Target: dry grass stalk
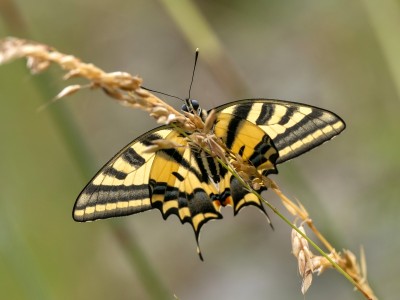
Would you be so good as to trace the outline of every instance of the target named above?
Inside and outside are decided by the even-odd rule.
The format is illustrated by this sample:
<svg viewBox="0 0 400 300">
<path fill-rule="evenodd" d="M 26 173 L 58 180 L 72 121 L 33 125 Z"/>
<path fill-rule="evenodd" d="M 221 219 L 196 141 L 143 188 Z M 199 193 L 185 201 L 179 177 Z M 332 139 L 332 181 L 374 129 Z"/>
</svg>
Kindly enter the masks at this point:
<svg viewBox="0 0 400 300">
<path fill-rule="evenodd" d="M 271 179 L 261 174 L 255 167 L 250 165 L 241 156 L 229 154 L 229 164 L 234 170 L 237 175 L 250 187 L 257 191 L 261 185 L 273 190 L 280 198 L 284 206 L 296 219 L 300 219 L 304 223 L 310 228 L 321 243 L 325 246 L 329 253 L 327 256 L 341 268 L 352 279 L 355 286 L 367 299 L 376 300 L 377 299 L 367 280 L 365 255 L 362 250 L 360 256 L 361 264 L 361 268 L 355 255 L 349 250 L 343 249 L 342 253 L 336 251 L 319 230 L 317 229 L 304 206 L 297 200 L 297 204 L 284 195 L 276 183 Z M 296 230 L 292 230 L 292 240 L 293 255 L 298 259 L 299 272 L 303 279 L 301 290 L 304 295 L 312 283 L 312 274 L 316 272 L 320 276 L 326 269 L 335 267 L 326 257 L 314 255 L 309 248 L 308 241 L 300 234 Z M 225 149 L 225 154 L 230 151 L 219 141 L 221 149 Z M 304 227 L 300 225 L 299 230 L 306 236 Z M 268 204 L 264 199 L 261 199 Z"/>
<path fill-rule="evenodd" d="M 74 56 L 61 53 L 46 45 L 26 40 L 14 38 L 7 38 L 0 41 L 0 65 L 18 58 L 27 58 L 27 66 L 33 74 L 39 73 L 45 70 L 53 63 L 57 64 L 68 73 L 64 74 L 64 79 L 80 77 L 88 80 L 90 84 L 80 85 L 71 85 L 64 88 L 54 99 L 59 99 L 72 94 L 84 88 L 101 89 L 108 95 L 122 104 L 130 107 L 143 109 L 159 123 L 164 124 L 173 124 L 186 132 L 192 132 L 188 139 L 191 144 L 206 150 L 212 155 L 217 157 L 234 171 L 248 186 L 249 190 L 253 189 L 257 190 L 262 186 L 272 189 L 280 198 L 288 212 L 307 225 L 330 252 L 328 256 L 342 268 L 354 281 L 357 287 L 367 299 L 377 299 L 367 282 L 366 275 L 365 259 L 362 251 L 361 260 L 361 266 L 357 263 L 356 256 L 348 250 L 343 250 L 343 253 L 337 253 L 330 244 L 317 229 L 310 218 L 308 212 L 300 202 L 295 203 L 284 195 L 274 181 L 261 175 L 255 167 L 250 165 L 241 157 L 230 152 L 224 144 L 212 134 L 211 130 L 215 115 L 211 112 L 204 123 L 199 116 L 184 112 L 179 112 L 146 90 L 141 88 L 142 79 L 124 72 L 117 72 L 107 73 L 92 64 L 84 63 Z M 304 294 L 312 283 L 312 274 L 316 272 L 320 274 L 325 270 L 333 266 L 326 257 L 314 255 L 309 248 L 308 241 L 299 232 L 292 230 L 292 251 L 298 261 L 299 272 L 303 280 L 301 291 Z M 166 148 L 182 147 L 181 146 L 164 140 L 158 140 L 147 150 L 151 152 Z M 300 225 L 299 230 L 305 235 L 305 229 Z"/>
<path fill-rule="evenodd" d="M 133 76 L 125 72 L 115 72 L 107 73 L 92 64 L 84 63 L 74 56 L 64 54 L 49 46 L 31 41 L 9 37 L 0 41 L 0 64 L 6 63 L 18 58 L 27 58 L 27 66 L 32 73 L 36 74 L 44 71 L 53 63 L 57 64 L 68 73 L 64 74 L 64 79 L 77 78 L 84 78 L 89 80 L 89 84 L 81 85 L 72 85 L 65 88 L 54 98 L 57 99 L 70 95 L 84 88 L 101 89 L 107 94 L 122 104 L 130 107 L 143 109 L 156 119 L 157 122 L 165 124 L 173 122 L 184 129 L 189 131 L 196 129 L 196 124 L 189 118 L 168 105 L 156 96 L 141 88 L 142 79 L 137 76 Z"/>
<path fill-rule="evenodd" d="M 353 279 L 356 284 L 356 288 L 362 292 L 367 299 L 377 299 L 367 280 L 365 253 L 362 249 L 360 255 L 361 267 L 357 260 L 356 255 L 349 250 L 345 249 L 341 252 L 337 252 L 316 227 L 303 205 L 299 202 L 296 204 L 284 195 L 276 184 L 272 189 L 280 198 L 282 202 L 289 212 L 297 219 L 301 219 L 302 223 L 306 223 L 321 243 L 325 246 L 329 253 L 328 256 L 336 263 Z M 298 259 L 299 269 L 301 264 L 304 264 L 303 268 L 310 270 L 312 273 L 317 272 L 319 276 L 325 270 L 333 267 L 330 261 L 322 256 L 316 256 L 309 250 L 307 241 L 297 232 L 292 233 L 292 244 L 294 256 Z M 311 283 L 312 275 L 305 272 L 303 274 L 299 272 L 303 279 L 302 292 L 305 293 Z M 302 257 L 300 255 L 302 251 L 306 254 L 306 260 Z M 298 228 L 306 235 L 303 225 Z M 273 180 L 266 178 L 264 178 L 269 182 Z M 301 248 L 303 245 L 304 249 Z"/>
</svg>

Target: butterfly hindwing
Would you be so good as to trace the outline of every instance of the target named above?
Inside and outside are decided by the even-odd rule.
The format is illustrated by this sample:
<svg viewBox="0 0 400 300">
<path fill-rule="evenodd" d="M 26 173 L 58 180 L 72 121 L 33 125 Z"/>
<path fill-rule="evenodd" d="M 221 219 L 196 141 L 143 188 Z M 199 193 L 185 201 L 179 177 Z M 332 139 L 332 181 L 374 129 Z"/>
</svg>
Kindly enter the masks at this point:
<svg viewBox="0 0 400 300">
<path fill-rule="evenodd" d="M 176 148 L 164 149 L 159 150 L 156 155 L 152 164 L 149 181 L 152 197 L 152 205 L 160 210 L 165 220 L 171 214 L 176 214 L 182 223 L 189 222 L 193 227 L 197 239 L 200 231 L 201 226 L 209 220 L 222 218 L 218 206 L 213 200 L 217 199 L 219 191 L 210 183 L 209 174 L 201 171 L 199 164 L 204 153 L 198 154 L 188 144 L 186 138 L 179 135 L 176 131 L 172 131 L 166 138 L 181 146 Z"/>
<path fill-rule="evenodd" d="M 243 162 L 255 167 L 258 171 L 265 175 L 277 173 L 276 164 L 278 157 L 278 153 L 269 136 L 259 127 L 243 118 L 233 114 L 219 113 L 217 116 L 214 132 L 216 136 L 220 138 L 226 147 L 233 153 L 240 156 Z M 230 195 L 226 199 L 233 208 L 235 216 L 242 207 L 249 205 L 255 205 L 265 213 L 262 203 L 255 195 L 244 189 L 241 183 L 231 173 L 227 172 L 224 179 L 226 188 L 225 194 L 227 193 Z M 259 192 L 266 189 L 261 188 Z"/>
</svg>

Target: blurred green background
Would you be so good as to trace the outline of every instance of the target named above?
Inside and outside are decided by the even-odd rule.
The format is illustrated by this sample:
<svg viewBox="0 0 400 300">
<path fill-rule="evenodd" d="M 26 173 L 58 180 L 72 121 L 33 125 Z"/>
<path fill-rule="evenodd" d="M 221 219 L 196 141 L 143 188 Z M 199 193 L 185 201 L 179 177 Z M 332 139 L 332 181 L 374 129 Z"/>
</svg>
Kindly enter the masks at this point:
<svg viewBox="0 0 400 300">
<path fill-rule="evenodd" d="M 289 197 L 301 199 L 315 223 L 337 249 L 347 248 L 358 254 L 360 245 L 364 246 L 367 255 L 368 279 L 380 299 L 397 299 L 400 292 L 399 186 L 400 182 L 399 134 L 400 84 L 400 2 L 395 0 L 325 1 L 154 1 L 99 1 L 1 0 L 0 37 L 15 35 L 46 43 L 109 71 L 125 71 L 143 76 L 145 86 L 182 97 L 187 97 L 195 48 L 201 48 L 192 95 L 208 108 L 241 98 L 264 97 L 298 101 L 333 110 L 347 122 L 347 130 L 337 138 L 315 150 L 281 166 L 279 175 L 273 177 Z M 0 67 L 0 292 L 3 299 L 174 299 L 174 294 L 180 299 L 303 299 L 295 258 L 291 255 L 289 227 L 274 215 L 270 215 L 276 230 L 271 230 L 257 208 L 247 208 L 233 219 L 231 207 L 223 209 L 224 220 L 207 223 L 202 231 L 201 244 L 205 262 L 198 260 L 192 230 L 189 225 L 182 226 L 175 216 L 165 222 L 157 210 L 129 217 L 83 224 L 73 222 L 71 212 L 76 196 L 100 167 L 129 141 L 157 125 L 147 114 L 120 106 L 98 91 L 85 90 L 50 106 L 40 114 L 36 110 L 69 83 L 62 82 L 60 69 L 54 67 L 44 74 L 34 77 L 29 74 L 22 60 Z M 342 276 L 330 269 L 320 277 L 316 277 L 305 299 L 363 299 Z M 279 200 L 270 192 L 264 196 L 280 208 Z M 172 98 L 167 100 L 178 109 L 182 104 Z"/>
</svg>

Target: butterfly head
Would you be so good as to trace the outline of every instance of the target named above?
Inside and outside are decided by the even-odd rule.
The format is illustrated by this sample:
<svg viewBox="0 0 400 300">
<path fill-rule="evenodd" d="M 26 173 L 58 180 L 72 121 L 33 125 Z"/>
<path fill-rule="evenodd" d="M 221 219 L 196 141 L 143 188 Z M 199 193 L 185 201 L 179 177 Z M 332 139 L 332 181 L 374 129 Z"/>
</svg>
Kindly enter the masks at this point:
<svg viewBox="0 0 400 300">
<path fill-rule="evenodd" d="M 182 105 L 182 111 L 190 113 L 196 115 L 200 116 L 203 121 L 205 120 L 207 116 L 207 112 L 201 108 L 201 107 L 198 101 L 193 99 L 186 99 L 184 105 Z"/>
</svg>

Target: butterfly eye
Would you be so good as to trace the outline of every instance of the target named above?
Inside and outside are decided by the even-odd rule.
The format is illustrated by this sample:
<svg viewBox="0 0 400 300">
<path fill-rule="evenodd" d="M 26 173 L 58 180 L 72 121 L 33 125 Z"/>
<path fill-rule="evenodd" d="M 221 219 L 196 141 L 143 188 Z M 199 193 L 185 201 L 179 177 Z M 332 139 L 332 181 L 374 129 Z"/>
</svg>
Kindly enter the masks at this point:
<svg viewBox="0 0 400 300">
<path fill-rule="evenodd" d="M 202 109 L 201 109 L 198 101 L 197 100 L 189 99 L 188 102 L 190 101 L 191 104 L 193 108 L 193 111 L 198 113 L 199 114 L 201 113 Z M 181 106 L 182 111 L 189 112 L 191 111 L 191 108 L 186 104 L 185 104 Z"/>
<path fill-rule="evenodd" d="M 184 104 L 183 106 L 182 104 L 181 110 L 187 112 L 189 112 L 189 110 L 186 104 Z"/>
<path fill-rule="evenodd" d="M 193 109 L 196 111 L 198 111 L 199 107 L 199 102 L 196 100 L 191 99 L 190 101 L 191 101 Z"/>
</svg>

